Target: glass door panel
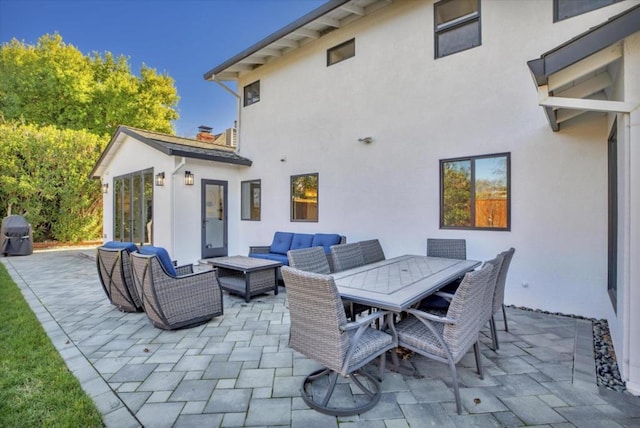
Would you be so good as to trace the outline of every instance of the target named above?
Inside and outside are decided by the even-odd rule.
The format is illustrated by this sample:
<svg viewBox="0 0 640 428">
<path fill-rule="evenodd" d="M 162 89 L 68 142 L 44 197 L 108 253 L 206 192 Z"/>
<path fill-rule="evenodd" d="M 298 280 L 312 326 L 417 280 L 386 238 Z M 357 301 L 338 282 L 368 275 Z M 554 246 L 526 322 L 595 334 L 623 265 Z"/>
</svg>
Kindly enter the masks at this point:
<svg viewBox="0 0 640 428">
<path fill-rule="evenodd" d="M 207 258 L 227 255 L 227 181 L 203 180 L 202 185 L 202 257 Z"/>
</svg>

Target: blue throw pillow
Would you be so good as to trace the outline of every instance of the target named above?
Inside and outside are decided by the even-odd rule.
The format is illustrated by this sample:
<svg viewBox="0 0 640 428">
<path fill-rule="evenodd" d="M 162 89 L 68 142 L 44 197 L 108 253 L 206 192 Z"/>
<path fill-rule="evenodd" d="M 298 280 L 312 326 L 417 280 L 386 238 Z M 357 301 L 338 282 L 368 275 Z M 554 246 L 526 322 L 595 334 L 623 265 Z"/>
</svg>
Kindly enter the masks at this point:
<svg viewBox="0 0 640 428">
<path fill-rule="evenodd" d="M 314 235 L 311 247 L 322 246 L 326 254 L 330 254 L 330 246 L 339 244 L 341 240 L 341 236 L 337 234 L 323 234 L 319 233 Z"/>
<path fill-rule="evenodd" d="M 293 237 L 293 233 L 285 232 L 276 232 L 274 235 L 273 241 L 270 247 L 270 253 L 282 254 L 286 255 L 287 251 L 290 249 L 291 243 Z"/>
<path fill-rule="evenodd" d="M 145 255 L 156 255 L 167 273 L 171 276 L 176 277 L 177 273 L 174 266 L 172 261 L 168 253 L 164 248 L 147 245 L 148 246 L 142 246 L 139 252 Z"/>
<path fill-rule="evenodd" d="M 103 244 L 104 249 L 105 248 L 118 249 L 126 249 L 129 253 L 133 252 L 138 251 L 138 247 L 132 242 L 131 242 L 109 241 Z"/>
<path fill-rule="evenodd" d="M 295 233 L 293 236 L 290 248 L 290 250 L 294 250 L 306 248 L 311 248 L 314 235 L 312 234 L 305 234 Z"/>
</svg>

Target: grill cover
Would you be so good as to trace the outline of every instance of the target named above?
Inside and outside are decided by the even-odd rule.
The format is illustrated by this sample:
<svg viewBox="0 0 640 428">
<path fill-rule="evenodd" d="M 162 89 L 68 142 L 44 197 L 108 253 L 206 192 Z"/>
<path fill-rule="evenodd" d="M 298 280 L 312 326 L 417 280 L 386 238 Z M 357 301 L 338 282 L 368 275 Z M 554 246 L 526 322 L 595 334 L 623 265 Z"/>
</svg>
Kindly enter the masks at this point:
<svg viewBox="0 0 640 428">
<path fill-rule="evenodd" d="M 4 256 L 11 255 L 29 255 L 33 253 L 32 236 L 32 230 L 30 225 L 23 216 L 17 215 L 11 215 L 3 218 L 0 230 L 0 251 Z"/>
</svg>

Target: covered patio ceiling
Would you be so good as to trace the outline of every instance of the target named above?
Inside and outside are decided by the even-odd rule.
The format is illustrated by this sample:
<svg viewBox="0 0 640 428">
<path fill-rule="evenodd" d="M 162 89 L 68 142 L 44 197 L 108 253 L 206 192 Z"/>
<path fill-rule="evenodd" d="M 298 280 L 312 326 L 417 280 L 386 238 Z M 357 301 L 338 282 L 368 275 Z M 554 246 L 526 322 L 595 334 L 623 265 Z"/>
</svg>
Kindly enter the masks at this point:
<svg viewBox="0 0 640 428">
<path fill-rule="evenodd" d="M 204 74 L 205 80 L 218 81 L 230 81 L 237 80 L 242 73 L 254 70 L 259 67 L 307 44 L 338 28 L 340 28 L 389 4 L 393 0 L 333 0 L 326 3 L 302 17 L 243 51 Z"/>
<path fill-rule="evenodd" d="M 621 79 L 622 65 L 624 54 L 624 39 L 640 30 L 640 5 L 636 5 L 602 24 L 593 28 L 571 40 L 544 54 L 540 58 L 527 62 L 537 87 L 539 98 L 539 105 L 543 106 L 550 125 L 554 131 L 558 131 L 563 123 L 589 112 L 612 112 L 627 113 L 636 108 L 639 100 L 629 100 L 617 99 L 614 90 L 617 79 Z"/>
</svg>

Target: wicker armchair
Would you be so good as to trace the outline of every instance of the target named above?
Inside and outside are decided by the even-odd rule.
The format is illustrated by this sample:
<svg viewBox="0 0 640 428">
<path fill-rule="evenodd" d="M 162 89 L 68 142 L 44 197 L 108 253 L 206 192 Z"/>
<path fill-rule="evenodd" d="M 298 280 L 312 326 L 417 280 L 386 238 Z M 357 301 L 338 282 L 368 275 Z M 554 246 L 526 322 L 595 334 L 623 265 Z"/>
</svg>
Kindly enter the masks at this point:
<svg viewBox="0 0 640 428">
<path fill-rule="evenodd" d="M 385 255 L 380 243 L 378 239 L 371 239 L 373 240 L 360 241 L 359 244 L 361 249 L 365 264 L 368 264 L 380 261 L 385 260 Z"/>
<path fill-rule="evenodd" d="M 346 243 L 348 244 L 333 245 L 330 249 L 331 258 L 333 263 L 334 272 L 338 272 L 357 267 L 363 266 L 365 262 L 362 251 L 359 243 Z"/>
<path fill-rule="evenodd" d="M 222 292 L 218 281 L 216 269 L 194 273 L 180 274 L 180 268 L 176 277 L 169 274 L 157 255 L 149 255 L 132 252 L 131 257 L 134 282 L 145 311 L 153 325 L 159 328 L 170 330 L 194 326 L 205 323 L 216 316 L 223 314 Z"/>
<path fill-rule="evenodd" d="M 503 260 L 497 278 L 492 304 L 492 310 L 490 320 L 490 326 L 494 350 L 498 350 L 499 348 L 496 325 L 494 317 L 495 313 L 502 309 L 504 323 L 505 327 L 505 331 L 508 331 L 508 327 L 506 313 L 504 305 L 504 295 L 506 284 L 506 279 L 511 261 L 515 252 L 515 248 L 510 248 L 510 249 L 500 254 L 503 258 Z"/>
<path fill-rule="evenodd" d="M 138 312 L 142 311 L 142 305 L 135 288 L 131 272 L 130 250 L 137 248 L 132 243 L 133 247 L 128 247 L 124 244 L 118 246 L 108 247 L 102 246 L 97 248 L 96 259 L 97 270 L 101 284 L 110 302 L 123 312 Z"/>
<path fill-rule="evenodd" d="M 311 373 L 304 379 L 301 390 L 302 399 L 310 407 L 322 413 L 338 416 L 346 416 L 362 413 L 374 407 L 380 399 L 380 381 L 362 369 L 368 363 L 380 356 L 380 378 L 384 375 L 385 355 L 386 351 L 396 347 L 397 341 L 393 324 L 389 326 L 391 334 L 372 328 L 371 324 L 376 320 L 386 320 L 388 312 L 380 311 L 361 319 L 357 322 L 348 323 L 335 283 L 331 276 L 301 271 L 290 267 L 281 268 L 288 295 L 290 307 L 290 347 L 325 367 Z M 341 398 L 332 399 L 338 374 L 352 381 L 364 394 L 363 400 L 356 400 L 360 403 L 354 407 L 338 406 Z M 328 378 L 328 388 L 323 390 L 324 383 L 316 380 Z"/>
<path fill-rule="evenodd" d="M 444 317 L 414 309 L 406 310 L 410 315 L 401 320 L 396 326 L 399 345 L 429 358 L 442 362 L 448 363 L 451 374 L 458 415 L 461 413 L 461 403 L 457 378 L 456 365 L 473 345 L 479 375 L 483 379 L 483 373 L 479 345 L 479 333 L 486 316 L 485 298 L 489 288 L 493 285 L 493 266 L 487 262 L 480 270 L 467 273 L 457 290 Z"/>
<path fill-rule="evenodd" d="M 290 266 L 299 270 L 327 275 L 331 273 L 329 263 L 325 253 L 322 247 L 310 247 L 312 248 L 307 248 L 295 250 L 288 250 L 287 255 Z"/>
<path fill-rule="evenodd" d="M 466 239 L 443 239 L 427 238 L 427 257 L 438 257 L 465 260 L 466 258 Z"/>
</svg>

